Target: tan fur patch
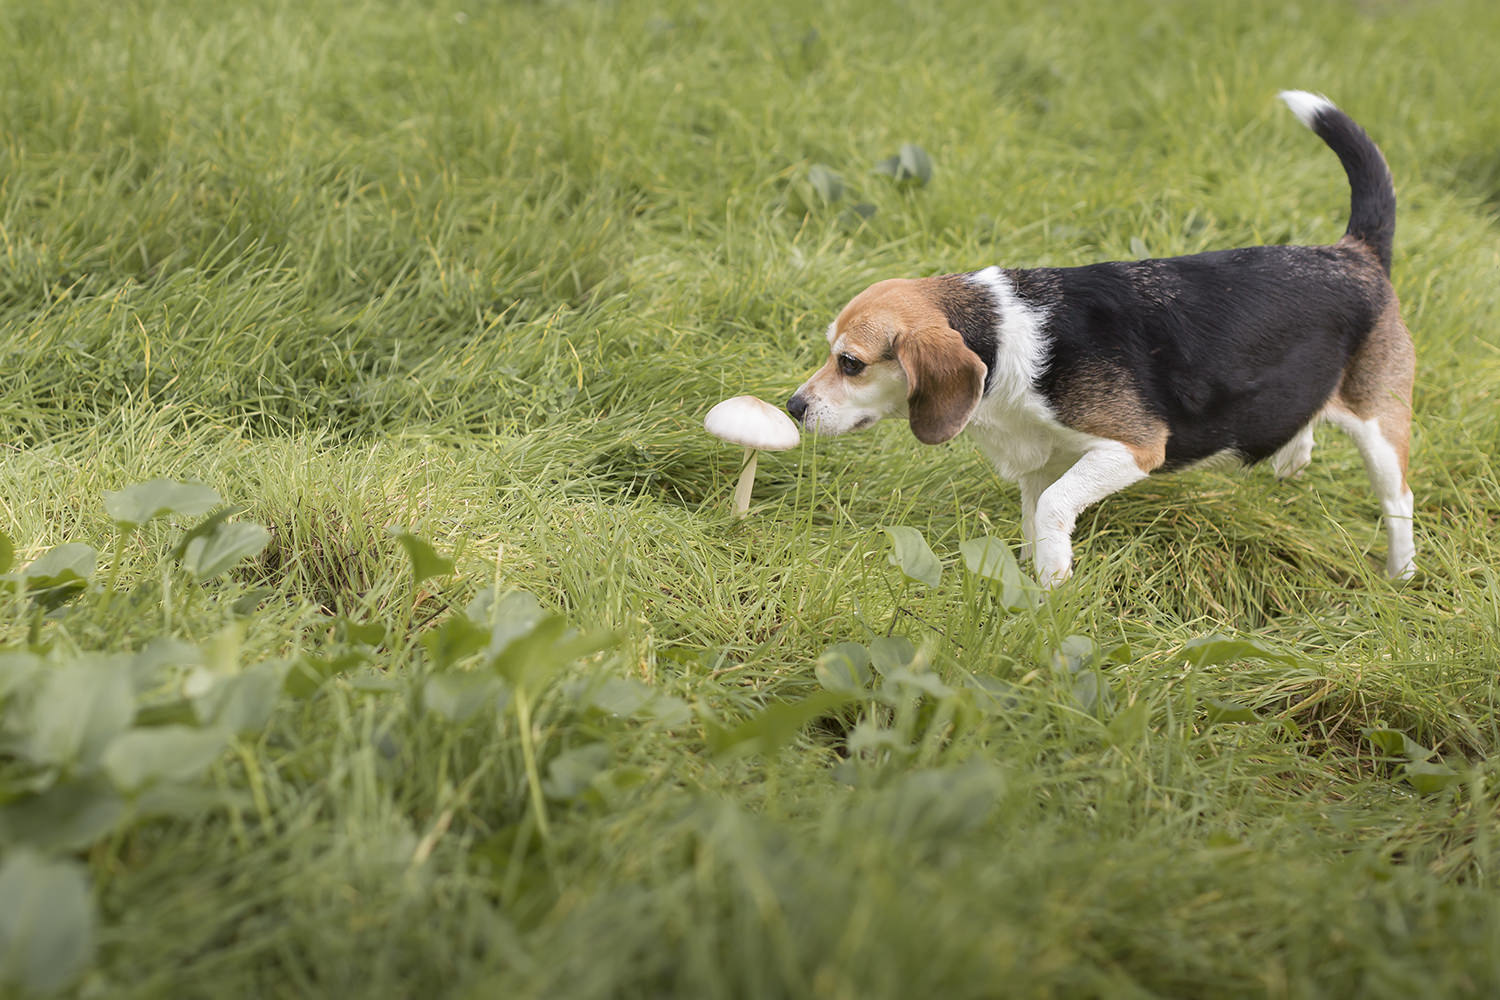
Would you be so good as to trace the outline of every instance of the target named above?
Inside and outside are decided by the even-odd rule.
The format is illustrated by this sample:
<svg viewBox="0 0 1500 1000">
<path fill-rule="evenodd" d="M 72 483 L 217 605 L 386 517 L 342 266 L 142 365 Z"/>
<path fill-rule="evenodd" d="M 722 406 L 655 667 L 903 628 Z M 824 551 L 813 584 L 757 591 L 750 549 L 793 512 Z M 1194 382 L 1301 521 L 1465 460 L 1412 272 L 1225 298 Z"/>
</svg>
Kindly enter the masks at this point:
<svg viewBox="0 0 1500 1000">
<path fill-rule="evenodd" d="M 982 396 L 986 367 L 949 325 L 939 302 L 944 289 L 939 278 L 922 279 L 891 279 L 874 284 L 854 298 L 841 312 L 835 324 L 834 355 L 812 379 L 825 399 L 836 400 L 833 383 L 843 377 L 838 370 L 838 353 L 847 353 L 870 365 L 892 358 L 899 361 L 907 377 L 909 421 L 914 434 L 923 443 L 941 443 L 961 432 Z"/>
<path fill-rule="evenodd" d="M 963 430 L 981 399 L 987 369 L 956 332 L 944 323 L 903 333 L 896 338 L 895 347 L 898 359 L 907 375 L 909 423 L 914 434 L 922 443 L 935 444 L 949 440 Z"/>
<path fill-rule="evenodd" d="M 1376 419 L 1383 435 L 1397 451 L 1404 483 L 1409 454 L 1412 387 L 1415 375 L 1415 352 L 1411 335 L 1401 318 L 1397 298 L 1392 291 L 1385 307 L 1373 326 L 1365 342 L 1347 364 L 1340 384 L 1328 405 L 1330 409 L 1342 409 L 1362 420 Z"/>
<path fill-rule="evenodd" d="M 1091 435 L 1118 441 L 1129 449 L 1142 472 L 1150 472 L 1165 462 L 1165 447 L 1169 434 L 1166 422 L 1150 412 L 1124 371 L 1101 363 L 1076 373 L 1067 383 L 1058 402 L 1058 418 L 1068 426 Z"/>
</svg>

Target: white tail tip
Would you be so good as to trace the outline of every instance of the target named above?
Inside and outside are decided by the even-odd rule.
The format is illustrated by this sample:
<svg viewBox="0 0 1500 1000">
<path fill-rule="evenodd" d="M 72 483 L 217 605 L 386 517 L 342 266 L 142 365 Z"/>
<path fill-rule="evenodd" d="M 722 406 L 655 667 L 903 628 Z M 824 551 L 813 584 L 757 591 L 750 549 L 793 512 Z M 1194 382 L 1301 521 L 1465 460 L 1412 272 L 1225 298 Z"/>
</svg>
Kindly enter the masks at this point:
<svg viewBox="0 0 1500 1000">
<path fill-rule="evenodd" d="M 1299 90 L 1289 90 L 1280 92 L 1279 96 L 1305 126 L 1312 128 L 1316 117 L 1322 112 L 1329 110 L 1336 110 L 1336 106 L 1327 98 L 1321 95 Z"/>
</svg>

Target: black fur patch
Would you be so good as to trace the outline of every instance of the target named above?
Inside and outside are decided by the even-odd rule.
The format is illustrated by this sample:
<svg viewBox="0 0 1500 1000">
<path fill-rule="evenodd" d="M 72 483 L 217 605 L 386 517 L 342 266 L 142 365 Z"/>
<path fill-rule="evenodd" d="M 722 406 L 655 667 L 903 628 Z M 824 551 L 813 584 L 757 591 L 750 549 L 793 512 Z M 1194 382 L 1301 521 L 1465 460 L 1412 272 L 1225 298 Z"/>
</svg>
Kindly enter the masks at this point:
<svg viewBox="0 0 1500 1000">
<path fill-rule="evenodd" d="M 1311 125 L 1312 130 L 1336 153 L 1345 169 L 1350 186 L 1351 213 L 1346 233 L 1365 243 L 1376 253 L 1387 275 L 1391 269 L 1396 210 L 1395 193 L 1388 167 L 1379 149 L 1359 125 L 1339 109 L 1329 106 L 1318 111 Z"/>
<path fill-rule="evenodd" d="M 960 334 L 967 347 L 983 361 L 987 369 L 984 392 L 990 391 L 994 375 L 994 362 L 998 345 L 996 329 L 998 304 L 988 288 L 971 280 L 968 274 L 939 275 L 933 279 L 937 288 L 936 302 L 945 314 L 950 327 Z"/>
<path fill-rule="evenodd" d="M 1168 424 L 1165 472 L 1231 449 L 1253 463 L 1268 457 L 1293 437 L 1329 400 L 1349 359 L 1362 344 L 1391 295 L 1378 261 L 1352 246 L 1301 247 L 1273 246 L 1236 249 L 1174 258 L 1007 272 L 1022 300 L 1047 311 L 1048 356 L 1036 387 L 1055 409 L 1070 375 L 1102 364 L 1123 373 L 1149 409 Z"/>
</svg>

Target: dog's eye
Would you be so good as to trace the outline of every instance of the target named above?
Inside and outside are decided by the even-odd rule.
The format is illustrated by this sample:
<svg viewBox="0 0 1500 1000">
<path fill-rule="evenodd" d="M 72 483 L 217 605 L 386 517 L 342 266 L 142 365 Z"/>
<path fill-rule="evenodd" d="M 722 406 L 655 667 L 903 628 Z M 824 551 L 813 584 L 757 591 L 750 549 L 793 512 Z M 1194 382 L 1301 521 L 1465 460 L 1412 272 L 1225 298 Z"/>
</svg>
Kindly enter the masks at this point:
<svg viewBox="0 0 1500 1000">
<path fill-rule="evenodd" d="M 839 355 L 838 364 L 839 370 L 843 375 L 851 377 L 859 375 L 866 367 L 865 363 L 847 354 Z"/>
</svg>

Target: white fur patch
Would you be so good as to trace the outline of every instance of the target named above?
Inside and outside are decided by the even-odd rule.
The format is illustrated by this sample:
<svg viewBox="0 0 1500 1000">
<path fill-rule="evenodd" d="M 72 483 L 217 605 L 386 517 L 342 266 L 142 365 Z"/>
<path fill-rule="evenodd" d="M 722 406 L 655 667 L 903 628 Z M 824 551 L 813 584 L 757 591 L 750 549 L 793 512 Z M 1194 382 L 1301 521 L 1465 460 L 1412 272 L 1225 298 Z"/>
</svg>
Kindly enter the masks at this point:
<svg viewBox="0 0 1500 1000">
<path fill-rule="evenodd" d="M 1071 571 L 1071 536 L 1078 514 L 1088 506 L 1146 477 L 1129 448 L 1119 442 L 1102 440 L 1083 454 L 1069 469 L 1043 490 L 1037 499 L 1034 517 L 1035 545 L 1035 561 L 1038 577 L 1043 586 L 1052 587 L 1067 578 Z"/>
<path fill-rule="evenodd" d="M 1310 462 L 1315 442 L 1314 437 L 1316 418 L 1303 427 L 1295 436 L 1272 455 L 1269 461 L 1277 478 L 1295 478 Z"/>
<path fill-rule="evenodd" d="M 969 279 L 990 289 L 997 303 L 996 333 L 997 345 L 992 386 L 979 405 L 969 423 L 968 432 L 1002 477 L 1015 482 L 1060 458 L 1071 461 L 1099 440 L 1062 425 L 1034 385 L 1045 365 L 1047 310 L 1030 305 L 1019 297 L 1009 279 L 999 267 L 989 267 L 973 275 Z"/>
<path fill-rule="evenodd" d="M 1329 110 L 1337 110 L 1333 102 L 1321 95 L 1301 90 L 1288 90 L 1280 92 L 1279 96 L 1306 127 L 1312 128 L 1318 113 Z"/>
<path fill-rule="evenodd" d="M 1404 485 L 1399 456 L 1382 432 L 1376 419 L 1362 420 L 1345 411 L 1331 410 L 1326 412 L 1329 420 L 1351 436 L 1361 453 L 1371 485 L 1380 501 L 1386 524 L 1388 543 L 1386 573 L 1393 579 L 1408 579 L 1415 573 L 1415 547 L 1413 533 L 1414 497 Z"/>
<path fill-rule="evenodd" d="M 968 280 L 989 290 L 995 298 L 997 350 L 992 369 L 992 395 L 1016 400 L 1031 392 L 1036 378 L 1042 372 L 1046 351 L 1044 331 L 1049 312 L 1044 308 L 1033 307 L 1019 298 L 1010 280 L 998 266 L 991 266 L 971 275 Z"/>
</svg>

